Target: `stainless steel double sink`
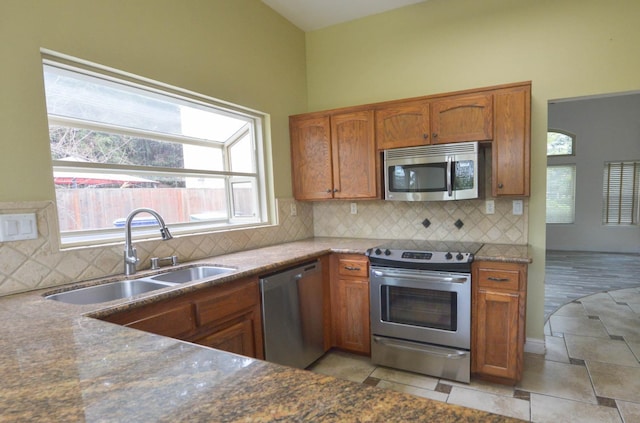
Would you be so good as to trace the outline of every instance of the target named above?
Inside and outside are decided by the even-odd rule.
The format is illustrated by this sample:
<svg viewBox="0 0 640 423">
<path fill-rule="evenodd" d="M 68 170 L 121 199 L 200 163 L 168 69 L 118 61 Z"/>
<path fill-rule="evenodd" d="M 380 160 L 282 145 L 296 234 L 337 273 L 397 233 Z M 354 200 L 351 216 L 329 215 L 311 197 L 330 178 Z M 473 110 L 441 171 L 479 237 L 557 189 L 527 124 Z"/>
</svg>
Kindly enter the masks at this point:
<svg viewBox="0 0 640 423">
<path fill-rule="evenodd" d="M 119 281 L 76 289 L 48 295 L 44 298 L 67 303 L 83 305 L 102 303 L 132 297 L 144 293 L 180 284 L 208 279 L 234 271 L 235 269 L 226 267 L 206 265 L 198 265 L 179 269 L 143 278 Z"/>
</svg>

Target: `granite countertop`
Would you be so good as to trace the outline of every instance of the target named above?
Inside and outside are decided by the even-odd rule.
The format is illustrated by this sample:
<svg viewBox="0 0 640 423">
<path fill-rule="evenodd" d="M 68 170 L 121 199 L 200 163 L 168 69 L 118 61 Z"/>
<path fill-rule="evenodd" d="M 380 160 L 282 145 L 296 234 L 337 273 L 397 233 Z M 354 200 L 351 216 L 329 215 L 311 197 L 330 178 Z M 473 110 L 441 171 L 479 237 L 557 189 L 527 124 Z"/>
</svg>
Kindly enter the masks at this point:
<svg viewBox="0 0 640 423">
<path fill-rule="evenodd" d="M 507 422 L 516 420 L 479 411 L 298 370 L 119 326 L 89 317 L 185 293 L 245 276 L 265 273 L 275 268 L 330 252 L 361 253 L 378 244 L 380 240 L 316 238 L 221 256 L 200 262 L 234 267 L 238 271 L 205 283 L 193 283 L 141 295 L 132 300 L 81 306 L 46 300 L 42 295 L 56 290 L 48 289 L 0 298 L 0 317 L 5 323 L 0 329 L 0 367 L 2 371 L 2 385 L 0 389 L 0 421 L 84 421 L 88 422 L 213 421 L 219 422 L 322 421 L 326 422 L 365 421 L 397 422 L 416 421 L 459 422 Z M 138 272 L 142 277 L 149 272 Z"/>
</svg>

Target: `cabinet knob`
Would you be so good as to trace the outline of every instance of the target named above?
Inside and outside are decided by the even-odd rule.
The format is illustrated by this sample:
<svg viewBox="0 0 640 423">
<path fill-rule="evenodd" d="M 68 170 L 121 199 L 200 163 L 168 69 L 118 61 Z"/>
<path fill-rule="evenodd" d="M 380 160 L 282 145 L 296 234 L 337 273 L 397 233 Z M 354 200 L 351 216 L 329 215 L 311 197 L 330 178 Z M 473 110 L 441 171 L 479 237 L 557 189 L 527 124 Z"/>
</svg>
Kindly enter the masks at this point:
<svg viewBox="0 0 640 423">
<path fill-rule="evenodd" d="M 340 191 L 338 189 L 334 189 L 333 192 L 335 193 Z"/>
<path fill-rule="evenodd" d="M 437 136 L 437 133 L 433 133 L 432 136 L 432 138 L 437 138 L 438 134 Z"/>
<path fill-rule="evenodd" d="M 503 188 L 503 184 L 501 183 L 499 183 L 498 186 L 499 189 L 502 189 Z"/>
<path fill-rule="evenodd" d="M 332 192 L 332 188 L 331 190 L 330 188 L 326 190 L 327 193 L 331 193 Z"/>
<path fill-rule="evenodd" d="M 428 134 L 426 133 L 424 133 L 423 136 L 424 139 L 428 139 Z"/>
</svg>

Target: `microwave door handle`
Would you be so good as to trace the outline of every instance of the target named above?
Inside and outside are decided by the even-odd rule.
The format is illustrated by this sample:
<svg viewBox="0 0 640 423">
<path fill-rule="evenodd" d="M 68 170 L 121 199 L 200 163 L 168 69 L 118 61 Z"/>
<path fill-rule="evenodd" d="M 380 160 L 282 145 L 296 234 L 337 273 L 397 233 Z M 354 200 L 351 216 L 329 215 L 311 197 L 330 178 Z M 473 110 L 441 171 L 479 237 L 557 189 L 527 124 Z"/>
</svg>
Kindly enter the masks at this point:
<svg viewBox="0 0 640 423">
<path fill-rule="evenodd" d="M 447 191 L 450 198 L 452 195 L 452 184 L 453 186 L 452 179 L 452 157 L 448 155 L 447 160 L 446 174 L 447 186 Z"/>
</svg>

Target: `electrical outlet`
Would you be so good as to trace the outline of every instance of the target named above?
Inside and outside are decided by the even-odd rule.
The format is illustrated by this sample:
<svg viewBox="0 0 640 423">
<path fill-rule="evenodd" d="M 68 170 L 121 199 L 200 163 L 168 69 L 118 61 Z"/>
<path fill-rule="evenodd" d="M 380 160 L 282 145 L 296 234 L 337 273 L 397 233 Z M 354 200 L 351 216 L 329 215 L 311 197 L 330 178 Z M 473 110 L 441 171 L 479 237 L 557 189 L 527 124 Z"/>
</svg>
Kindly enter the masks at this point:
<svg viewBox="0 0 640 423">
<path fill-rule="evenodd" d="M 495 204 L 494 200 L 486 200 L 485 205 L 485 214 L 495 214 Z"/>
<path fill-rule="evenodd" d="M 290 206 L 290 216 L 297 216 L 297 207 L 295 203 L 292 203 Z"/>
<path fill-rule="evenodd" d="M 357 203 L 351 203 L 350 206 L 350 213 L 353 214 L 357 214 Z"/>
<path fill-rule="evenodd" d="M 522 215 L 523 213 L 523 201 L 521 200 L 513 200 L 512 205 L 512 214 L 515 215 Z"/>
</svg>

